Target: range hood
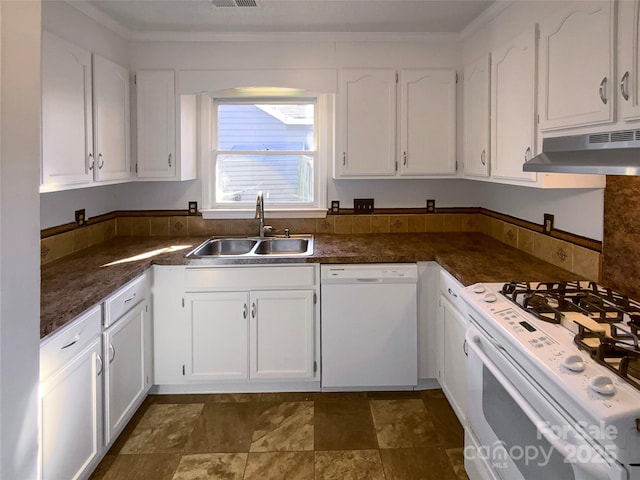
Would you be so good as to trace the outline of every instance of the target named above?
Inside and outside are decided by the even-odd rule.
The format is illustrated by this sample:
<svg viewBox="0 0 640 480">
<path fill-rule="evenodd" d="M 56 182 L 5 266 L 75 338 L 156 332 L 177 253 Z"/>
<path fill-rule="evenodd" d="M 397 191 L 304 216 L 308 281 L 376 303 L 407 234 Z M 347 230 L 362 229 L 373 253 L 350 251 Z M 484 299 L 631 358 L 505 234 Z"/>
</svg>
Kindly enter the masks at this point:
<svg viewBox="0 0 640 480">
<path fill-rule="evenodd" d="M 543 152 L 523 164 L 523 172 L 537 172 L 622 175 L 640 175 L 640 130 L 625 130 L 612 132 L 547 138 L 543 139 Z"/>
</svg>

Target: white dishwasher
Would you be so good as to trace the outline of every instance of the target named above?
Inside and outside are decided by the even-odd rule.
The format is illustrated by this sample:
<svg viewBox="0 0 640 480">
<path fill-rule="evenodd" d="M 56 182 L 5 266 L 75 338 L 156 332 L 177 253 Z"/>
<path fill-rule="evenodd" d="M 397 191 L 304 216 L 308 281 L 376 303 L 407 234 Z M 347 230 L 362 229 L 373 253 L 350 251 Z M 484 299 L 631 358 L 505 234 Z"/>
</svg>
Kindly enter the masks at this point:
<svg viewBox="0 0 640 480">
<path fill-rule="evenodd" d="M 321 265 L 321 314 L 322 390 L 333 390 L 409 388 L 417 384 L 417 266 L 413 264 L 351 264 L 347 265 Z"/>
</svg>

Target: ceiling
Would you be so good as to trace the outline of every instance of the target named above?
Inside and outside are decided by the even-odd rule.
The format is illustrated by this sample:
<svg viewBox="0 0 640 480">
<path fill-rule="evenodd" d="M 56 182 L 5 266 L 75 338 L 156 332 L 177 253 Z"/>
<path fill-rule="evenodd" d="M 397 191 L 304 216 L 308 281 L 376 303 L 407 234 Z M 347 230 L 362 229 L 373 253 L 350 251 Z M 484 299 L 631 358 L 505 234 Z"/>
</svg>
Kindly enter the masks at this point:
<svg viewBox="0 0 640 480">
<path fill-rule="evenodd" d="M 495 1 L 493 0 L 255 0 L 257 6 L 231 6 L 219 7 L 212 4 L 220 2 L 235 3 L 236 0 L 142 0 L 68 0 L 72 5 L 81 3 L 101 16 L 105 15 L 123 29 L 133 34 L 170 32 L 175 33 L 209 33 L 236 34 L 305 32 L 310 33 L 361 33 L 459 33 Z"/>
</svg>

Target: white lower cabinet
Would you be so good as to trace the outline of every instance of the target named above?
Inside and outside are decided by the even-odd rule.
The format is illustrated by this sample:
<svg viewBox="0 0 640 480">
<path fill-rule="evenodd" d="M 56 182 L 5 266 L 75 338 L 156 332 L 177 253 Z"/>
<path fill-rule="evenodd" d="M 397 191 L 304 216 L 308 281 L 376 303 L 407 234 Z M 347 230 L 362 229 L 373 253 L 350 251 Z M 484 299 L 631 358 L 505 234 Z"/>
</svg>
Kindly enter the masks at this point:
<svg viewBox="0 0 640 480">
<path fill-rule="evenodd" d="M 448 400 L 461 423 L 466 425 L 467 385 L 467 360 L 465 336 L 469 322 L 466 316 L 466 308 L 459 295 L 462 285 L 446 272 L 441 271 L 440 280 L 440 292 L 437 335 L 439 339 L 440 349 L 438 353 L 438 379 Z"/>
<path fill-rule="evenodd" d="M 73 479 L 86 477 L 99 460 L 103 449 L 102 432 L 102 417 L 103 367 L 100 331 L 101 325 L 101 307 L 96 306 L 56 335 L 43 341 L 41 348 L 41 381 L 39 389 L 39 421 L 40 427 L 39 478 L 47 480 Z"/>
<path fill-rule="evenodd" d="M 123 429 L 145 396 L 150 386 L 150 379 L 146 369 L 146 358 L 145 337 L 149 335 L 148 305 L 147 301 L 142 301 L 133 308 L 104 332 L 105 384 L 105 444 L 109 446 Z"/>
<path fill-rule="evenodd" d="M 319 307 L 318 298 L 319 270 L 316 265 L 288 265 L 284 266 L 226 266 L 199 268 L 154 266 L 154 327 L 155 383 L 159 392 L 214 391 L 248 391 L 267 388 L 265 384 L 279 386 L 274 388 L 288 389 L 314 382 L 319 385 Z"/>
</svg>

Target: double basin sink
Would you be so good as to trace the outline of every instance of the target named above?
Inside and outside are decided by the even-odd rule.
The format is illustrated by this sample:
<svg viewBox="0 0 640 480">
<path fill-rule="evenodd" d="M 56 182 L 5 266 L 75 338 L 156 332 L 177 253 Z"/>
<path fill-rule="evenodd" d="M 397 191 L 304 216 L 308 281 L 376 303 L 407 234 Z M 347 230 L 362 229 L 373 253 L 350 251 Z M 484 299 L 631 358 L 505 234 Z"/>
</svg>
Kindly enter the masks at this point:
<svg viewBox="0 0 640 480">
<path fill-rule="evenodd" d="M 236 237 L 212 238 L 207 240 L 198 246 L 192 251 L 186 255 L 189 258 L 245 257 L 276 256 L 300 256 L 311 255 L 313 252 L 313 235 L 292 235 L 285 237 L 276 236 L 263 238 L 257 237 Z"/>
</svg>

